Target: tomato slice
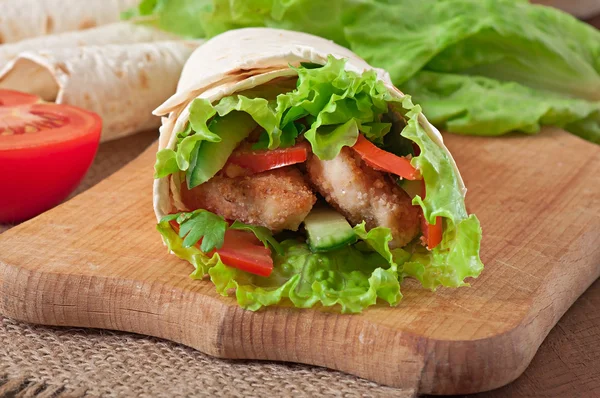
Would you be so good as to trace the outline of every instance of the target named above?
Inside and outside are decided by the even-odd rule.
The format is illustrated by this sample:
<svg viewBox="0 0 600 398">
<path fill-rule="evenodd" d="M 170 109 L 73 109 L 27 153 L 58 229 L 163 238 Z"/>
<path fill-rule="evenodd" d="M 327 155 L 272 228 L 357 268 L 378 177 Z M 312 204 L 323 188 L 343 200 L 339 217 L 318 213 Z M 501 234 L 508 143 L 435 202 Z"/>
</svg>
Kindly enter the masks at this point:
<svg viewBox="0 0 600 398">
<path fill-rule="evenodd" d="M 434 225 L 430 224 L 426 221 L 424 216 L 421 216 L 421 225 L 422 231 L 426 241 L 427 249 L 431 250 L 437 246 L 441 242 L 443 230 L 442 229 L 442 217 L 436 217 L 436 224 Z"/>
<path fill-rule="evenodd" d="M 427 248 L 431 250 L 441 243 L 443 231 L 442 224 L 442 217 L 437 215 L 436 220 L 434 225 L 428 223 L 425 218 L 423 214 L 421 214 L 421 226 L 422 232 L 426 242 Z M 422 191 L 422 198 L 424 199 L 426 194 L 426 190 L 424 181 L 423 180 Z"/>
<path fill-rule="evenodd" d="M 250 273 L 262 276 L 269 276 L 273 270 L 274 265 L 270 250 L 251 232 L 245 231 L 228 229 L 225 234 L 224 244 L 221 248 L 216 250 L 224 264 Z"/>
<path fill-rule="evenodd" d="M 102 122 L 98 115 L 72 106 L 47 103 L 36 103 L 10 107 L 0 107 L 0 204 L 0 222 L 16 222 L 30 218 L 56 205 L 66 198 L 78 185 L 93 161 L 99 144 Z"/>
<path fill-rule="evenodd" d="M 418 180 L 422 178 L 418 170 L 411 165 L 410 160 L 404 157 L 397 156 L 389 152 L 382 150 L 372 143 L 361 134 L 359 134 L 357 142 L 352 148 L 353 150 L 357 152 L 362 159 L 366 163 L 372 168 L 394 174 L 409 180 Z"/>
<path fill-rule="evenodd" d="M 10 90 L 0 89 L 0 107 L 1 107 L 32 104 L 41 102 L 41 98 L 35 95 L 17 91 Z"/>
<path fill-rule="evenodd" d="M 248 231 L 228 229 L 225 233 L 223 247 L 212 251 L 207 255 L 212 256 L 215 252 L 219 253 L 221 259 L 224 264 L 250 273 L 262 276 L 270 276 L 274 266 L 270 249 L 266 247 L 253 233 Z M 174 219 L 170 223 L 175 232 L 179 233 L 179 225 Z M 201 239 L 197 244 L 198 248 L 202 241 Z"/>
<path fill-rule="evenodd" d="M 309 143 L 305 141 L 288 148 L 280 148 L 273 150 L 247 151 L 242 150 L 234 152 L 228 160 L 228 164 L 233 164 L 247 170 L 252 174 L 254 174 L 270 170 L 295 164 L 305 162 L 307 158 L 310 148 Z"/>
</svg>

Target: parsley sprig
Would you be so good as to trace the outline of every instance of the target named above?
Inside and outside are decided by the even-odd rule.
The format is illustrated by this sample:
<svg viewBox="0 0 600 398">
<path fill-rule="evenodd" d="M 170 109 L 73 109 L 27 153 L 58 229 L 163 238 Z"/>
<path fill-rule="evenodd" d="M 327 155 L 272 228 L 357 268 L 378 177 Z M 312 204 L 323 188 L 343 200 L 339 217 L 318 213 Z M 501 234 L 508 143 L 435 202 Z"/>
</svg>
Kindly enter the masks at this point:
<svg viewBox="0 0 600 398">
<path fill-rule="evenodd" d="M 278 254 L 283 255 L 283 249 L 280 244 L 273 236 L 270 230 L 265 227 L 249 225 L 236 220 L 230 227 L 223 217 L 203 209 L 199 209 L 192 212 L 185 212 L 168 215 L 162 218 L 160 222 L 165 222 L 176 221 L 179 225 L 179 237 L 183 239 L 183 247 L 188 248 L 195 245 L 201 240 L 200 248 L 202 252 L 207 253 L 215 249 L 219 249 L 223 246 L 225 234 L 228 228 L 252 232 L 266 247 L 272 247 Z"/>
</svg>

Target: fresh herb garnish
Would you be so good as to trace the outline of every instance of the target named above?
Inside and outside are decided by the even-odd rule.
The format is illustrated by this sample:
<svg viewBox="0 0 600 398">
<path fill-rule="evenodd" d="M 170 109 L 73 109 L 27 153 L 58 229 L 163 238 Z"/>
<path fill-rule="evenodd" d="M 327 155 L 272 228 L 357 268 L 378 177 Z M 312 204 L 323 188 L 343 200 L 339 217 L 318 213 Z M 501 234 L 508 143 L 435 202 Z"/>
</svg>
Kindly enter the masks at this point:
<svg viewBox="0 0 600 398">
<path fill-rule="evenodd" d="M 177 221 L 180 225 L 179 233 L 179 237 L 184 238 L 182 247 L 187 248 L 193 246 L 201 240 L 200 248 L 204 253 L 208 253 L 214 249 L 218 249 L 222 247 L 224 241 L 224 237 L 228 224 L 222 217 L 205 210 L 197 210 L 190 213 L 182 213 L 177 217 Z"/>
<path fill-rule="evenodd" d="M 268 248 L 269 244 L 278 255 L 283 255 L 283 249 L 280 244 L 273 236 L 271 231 L 267 228 L 263 226 L 255 226 L 246 224 L 236 220 L 230 227 L 231 229 L 242 230 L 253 232 L 256 237 Z"/>
<path fill-rule="evenodd" d="M 185 212 L 174 214 L 170 214 L 162 218 L 160 222 L 165 222 L 176 221 L 179 225 L 179 237 L 183 239 L 182 247 L 187 248 L 194 246 L 201 240 L 200 248 L 205 254 L 215 249 L 219 249 L 223 246 L 225 234 L 228 229 L 243 230 L 251 232 L 268 248 L 271 247 L 278 255 L 283 255 L 283 250 L 280 244 L 273 236 L 271 231 L 267 227 L 249 225 L 236 220 L 230 227 L 223 217 L 206 210 L 201 209 L 191 212 Z"/>
</svg>

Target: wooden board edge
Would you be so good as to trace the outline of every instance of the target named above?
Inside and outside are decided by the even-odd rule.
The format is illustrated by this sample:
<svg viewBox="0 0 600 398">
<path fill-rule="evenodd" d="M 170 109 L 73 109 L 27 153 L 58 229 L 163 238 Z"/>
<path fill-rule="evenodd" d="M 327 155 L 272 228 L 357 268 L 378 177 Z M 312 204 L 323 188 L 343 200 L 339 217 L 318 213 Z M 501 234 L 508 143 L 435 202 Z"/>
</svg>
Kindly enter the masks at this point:
<svg viewBox="0 0 600 398">
<path fill-rule="evenodd" d="M 211 297 L 153 283 L 150 292 L 155 298 L 164 298 L 165 293 L 182 305 L 165 307 L 151 297 L 140 295 L 136 286 L 140 281 L 123 281 L 108 277 L 78 277 L 76 290 L 73 285 L 73 275 L 30 271 L 0 262 L 0 313 L 16 320 L 43 325 L 97 328 L 125 331 L 168 339 L 194 348 L 218 358 L 295 362 L 335 369 L 393 387 L 414 389 L 420 393 L 435 394 L 468 394 L 499 388 L 515 380 L 525 371 L 545 337 L 575 299 L 599 276 L 600 272 L 591 272 L 579 290 L 564 292 L 572 296 L 572 301 L 553 300 L 550 305 L 533 304 L 531 311 L 517 327 L 503 334 L 484 339 L 460 341 L 428 339 L 405 332 L 399 332 L 365 321 L 361 316 L 279 307 L 253 313 L 239 308 L 231 298 Z M 128 307 L 114 307 L 106 298 L 113 294 L 131 296 Z M 320 344 L 317 350 L 302 349 L 307 344 Z M 390 358 L 390 352 L 402 353 L 401 358 Z M 337 331 L 339 335 L 322 335 L 326 329 L 328 334 Z M 512 354 L 495 356 L 497 352 L 508 352 Z M 355 338 L 357 334 L 362 341 L 357 346 Z M 334 323 L 333 327 L 324 328 L 326 323 Z M 261 336 L 260 341 L 246 336 Z M 285 318 L 285 325 L 276 324 Z M 298 325 L 310 325 L 309 329 L 304 328 Z M 26 285 L 36 289 L 23 289 Z M 185 320 L 184 325 L 176 320 Z M 38 306 L 27 305 L 38 302 Z"/>
</svg>

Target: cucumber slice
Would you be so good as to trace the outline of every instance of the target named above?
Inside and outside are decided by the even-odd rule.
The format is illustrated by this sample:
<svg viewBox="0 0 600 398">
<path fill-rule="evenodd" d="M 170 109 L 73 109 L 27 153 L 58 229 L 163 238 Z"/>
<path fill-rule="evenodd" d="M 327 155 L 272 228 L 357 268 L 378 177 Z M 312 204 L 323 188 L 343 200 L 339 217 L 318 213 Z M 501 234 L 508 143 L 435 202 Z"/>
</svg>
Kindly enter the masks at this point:
<svg viewBox="0 0 600 398">
<path fill-rule="evenodd" d="M 400 184 L 401 187 L 409 196 L 412 200 L 416 195 L 422 196 L 423 186 L 423 181 L 421 180 L 410 180 L 404 179 Z"/>
<path fill-rule="evenodd" d="M 357 236 L 348 221 L 340 214 L 334 210 L 327 208 L 316 208 L 311 211 L 304 221 L 305 226 L 308 236 L 308 243 L 312 251 L 319 252 L 334 250 L 357 242 Z"/>
<path fill-rule="evenodd" d="M 190 168 L 188 169 L 186 177 L 189 189 L 197 186 L 207 181 L 211 178 L 224 167 L 229 157 L 236 147 L 256 128 L 257 124 L 250 115 L 244 112 L 233 112 L 221 117 L 217 117 L 210 125 L 210 130 L 221 138 L 220 142 L 201 141 L 198 149 L 194 151 L 190 160 Z"/>
</svg>

